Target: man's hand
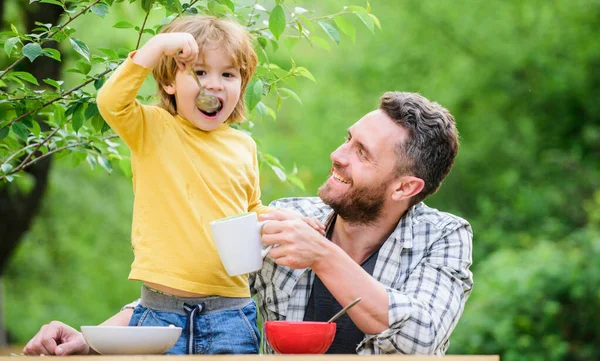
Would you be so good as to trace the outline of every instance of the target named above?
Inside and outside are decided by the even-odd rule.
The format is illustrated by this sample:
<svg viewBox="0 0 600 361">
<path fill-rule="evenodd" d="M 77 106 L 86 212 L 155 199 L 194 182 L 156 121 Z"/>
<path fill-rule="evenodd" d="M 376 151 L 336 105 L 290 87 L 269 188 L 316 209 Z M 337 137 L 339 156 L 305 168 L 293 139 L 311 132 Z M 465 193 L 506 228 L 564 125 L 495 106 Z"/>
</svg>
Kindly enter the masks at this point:
<svg viewBox="0 0 600 361">
<path fill-rule="evenodd" d="M 278 209 L 267 214 L 262 215 L 259 217 L 261 221 L 268 220 L 292 220 L 296 219 L 301 220 L 323 235 L 325 235 L 325 226 L 318 220 L 314 218 L 308 217 L 303 216 L 299 213 L 290 209 Z"/>
<path fill-rule="evenodd" d="M 269 254 L 278 265 L 286 266 L 297 269 L 304 268 L 313 268 L 319 262 L 325 259 L 329 250 L 330 242 L 323 235 L 324 228 L 319 222 L 316 228 L 304 221 L 303 217 L 294 212 L 290 212 L 286 210 L 278 210 L 265 215 L 261 215 L 260 220 L 270 220 L 272 221 L 264 225 L 263 230 L 262 242 L 266 245 L 278 245 L 270 250 Z"/>
<path fill-rule="evenodd" d="M 90 350 L 89 346 L 86 342 L 82 334 L 73 328 L 59 321 L 53 321 L 48 324 L 42 326 L 40 330 L 27 344 L 23 350 L 24 354 L 31 356 L 34 355 L 58 355 L 60 356 L 74 354 L 88 354 Z"/>
</svg>

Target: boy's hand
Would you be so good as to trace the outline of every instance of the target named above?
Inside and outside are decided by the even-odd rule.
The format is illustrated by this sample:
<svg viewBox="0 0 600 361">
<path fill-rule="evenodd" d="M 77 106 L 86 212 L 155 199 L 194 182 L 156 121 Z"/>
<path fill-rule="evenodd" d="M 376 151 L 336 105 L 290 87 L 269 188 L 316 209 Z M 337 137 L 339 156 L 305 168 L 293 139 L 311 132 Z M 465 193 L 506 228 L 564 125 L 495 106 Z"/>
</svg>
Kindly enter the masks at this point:
<svg viewBox="0 0 600 361">
<path fill-rule="evenodd" d="M 188 33 L 183 32 L 179 33 L 167 33 L 159 34 L 153 37 L 140 49 L 136 53 L 133 58 L 134 62 L 139 65 L 150 68 L 154 68 L 162 56 L 168 56 L 177 57 L 181 62 L 177 61 L 182 71 L 184 68 L 183 64 L 188 64 L 193 65 L 197 60 L 199 52 L 198 45 L 194 37 Z"/>
</svg>

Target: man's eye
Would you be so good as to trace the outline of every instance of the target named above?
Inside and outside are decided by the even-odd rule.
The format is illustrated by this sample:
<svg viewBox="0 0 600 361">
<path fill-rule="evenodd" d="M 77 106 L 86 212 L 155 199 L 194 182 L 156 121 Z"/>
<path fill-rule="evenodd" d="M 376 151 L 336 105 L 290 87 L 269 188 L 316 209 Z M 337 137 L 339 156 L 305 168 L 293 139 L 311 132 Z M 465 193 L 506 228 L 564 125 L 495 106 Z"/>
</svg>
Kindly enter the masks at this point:
<svg viewBox="0 0 600 361">
<path fill-rule="evenodd" d="M 349 142 L 351 140 L 351 136 L 349 135 L 347 135 L 344 140 L 345 143 Z"/>
<path fill-rule="evenodd" d="M 358 152 L 359 156 L 362 158 L 366 158 L 366 153 L 363 151 L 364 150 L 359 148 L 357 152 Z"/>
</svg>

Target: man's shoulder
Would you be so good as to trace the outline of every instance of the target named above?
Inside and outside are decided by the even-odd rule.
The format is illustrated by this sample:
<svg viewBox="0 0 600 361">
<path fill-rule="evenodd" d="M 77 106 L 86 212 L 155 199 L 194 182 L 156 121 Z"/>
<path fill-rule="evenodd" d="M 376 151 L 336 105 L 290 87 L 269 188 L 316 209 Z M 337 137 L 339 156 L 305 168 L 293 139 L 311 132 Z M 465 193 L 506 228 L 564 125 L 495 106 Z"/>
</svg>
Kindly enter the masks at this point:
<svg viewBox="0 0 600 361">
<path fill-rule="evenodd" d="M 414 206 L 413 217 L 417 224 L 428 224 L 439 230 L 453 230 L 462 227 L 466 227 L 470 228 L 469 222 L 463 218 L 450 213 L 441 211 L 435 208 L 430 207 L 422 202 Z"/>
<path fill-rule="evenodd" d="M 321 218 L 330 214 L 332 209 L 327 205 L 318 197 L 289 197 L 275 200 L 270 205 L 271 207 L 278 208 L 286 208 L 293 209 L 308 217 L 312 217 Z"/>
</svg>

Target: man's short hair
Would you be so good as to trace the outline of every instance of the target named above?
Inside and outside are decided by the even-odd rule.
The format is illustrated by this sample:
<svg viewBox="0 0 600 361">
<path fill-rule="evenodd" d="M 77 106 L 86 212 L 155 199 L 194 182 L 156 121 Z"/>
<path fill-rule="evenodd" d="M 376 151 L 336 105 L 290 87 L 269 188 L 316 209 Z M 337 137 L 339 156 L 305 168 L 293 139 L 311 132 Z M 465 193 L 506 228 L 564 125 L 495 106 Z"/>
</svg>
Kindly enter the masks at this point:
<svg viewBox="0 0 600 361">
<path fill-rule="evenodd" d="M 451 169 L 458 151 L 459 139 L 454 119 L 448 110 L 437 103 L 430 101 L 417 93 L 401 92 L 386 92 L 381 96 L 379 108 L 395 122 L 408 131 L 408 137 L 405 142 L 400 142 L 397 147 L 398 158 L 398 174 L 403 175 L 410 174 L 423 180 L 425 184 L 421 192 L 411 199 L 411 206 L 423 200 L 429 195 L 435 193 Z"/>
</svg>

